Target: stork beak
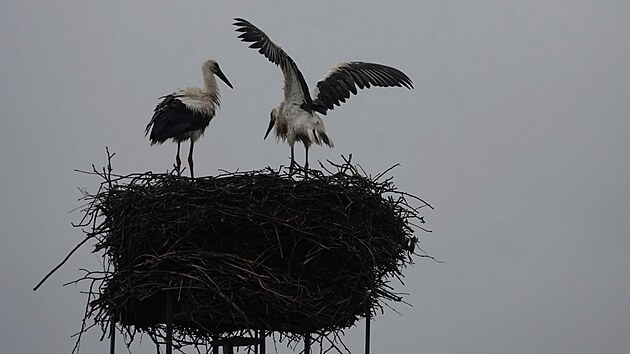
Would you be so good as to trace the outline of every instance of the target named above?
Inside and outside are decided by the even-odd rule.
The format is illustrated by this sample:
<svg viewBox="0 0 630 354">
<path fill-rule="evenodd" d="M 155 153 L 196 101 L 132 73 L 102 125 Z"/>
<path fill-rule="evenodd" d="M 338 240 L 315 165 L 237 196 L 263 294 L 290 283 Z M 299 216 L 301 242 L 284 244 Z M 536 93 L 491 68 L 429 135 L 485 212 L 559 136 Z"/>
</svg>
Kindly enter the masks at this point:
<svg viewBox="0 0 630 354">
<path fill-rule="evenodd" d="M 229 81 L 225 75 L 221 70 L 221 69 L 217 67 L 217 69 L 215 73 L 216 75 L 217 76 L 231 88 L 233 89 L 233 87 L 231 83 Z"/>
<path fill-rule="evenodd" d="M 271 118 L 267 129 L 263 140 L 265 140 L 271 131 L 275 123 L 275 118 L 274 120 L 273 114 L 271 114 Z"/>
</svg>

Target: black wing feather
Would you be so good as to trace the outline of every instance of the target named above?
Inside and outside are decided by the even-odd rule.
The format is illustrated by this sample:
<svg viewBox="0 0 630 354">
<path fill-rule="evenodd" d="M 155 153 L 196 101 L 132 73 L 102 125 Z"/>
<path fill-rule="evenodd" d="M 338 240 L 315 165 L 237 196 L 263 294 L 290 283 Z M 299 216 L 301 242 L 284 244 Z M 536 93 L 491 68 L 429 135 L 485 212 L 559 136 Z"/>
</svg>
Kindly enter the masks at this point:
<svg viewBox="0 0 630 354">
<path fill-rule="evenodd" d="M 356 95 L 358 92 L 355 85 L 354 81 L 353 81 L 351 76 L 344 76 L 343 79 L 350 92 L 349 94 L 348 92 L 348 98 L 350 95 L 350 93 Z"/>
<path fill-rule="evenodd" d="M 271 62 L 284 70 L 291 69 L 295 72 L 300 83 L 301 88 L 304 94 L 305 105 L 310 109 L 312 103 L 307 84 L 301 72 L 293 60 L 281 47 L 276 44 L 261 30 L 247 20 L 240 18 L 235 18 L 233 24 L 237 27 L 236 31 L 241 33 L 238 37 L 241 41 L 251 43 L 248 48 L 259 49 L 258 52 L 267 58 Z"/>
<path fill-rule="evenodd" d="M 190 109 L 181 101 L 179 100 L 177 95 L 169 95 L 161 97 L 163 99 L 156 107 L 152 118 L 145 130 L 145 136 L 150 133 L 150 140 L 152 144 L 158 143 L 162 143 L 168 139 L 173 138 L 181 134 L 204 128 L 208 126 L 213 117 L 201 113 Z"/>
<path fill-rule="evenodd" d="M 323 114 L 344 102 L 353 94 L 357 94 L 357 86 L 359 89 L 370 88 L 371 86 L 386 87 L 405 87 L 409 89 L 413 89 L 413 84 L 411 79 L 401 71 L 395 68 L 379 64 L 362 62 L 350 62 L 343 63 L 334 68 L 326 77 L 317 83 L 317 96 L 313 100 L 313 110 Z"/>
</svg>

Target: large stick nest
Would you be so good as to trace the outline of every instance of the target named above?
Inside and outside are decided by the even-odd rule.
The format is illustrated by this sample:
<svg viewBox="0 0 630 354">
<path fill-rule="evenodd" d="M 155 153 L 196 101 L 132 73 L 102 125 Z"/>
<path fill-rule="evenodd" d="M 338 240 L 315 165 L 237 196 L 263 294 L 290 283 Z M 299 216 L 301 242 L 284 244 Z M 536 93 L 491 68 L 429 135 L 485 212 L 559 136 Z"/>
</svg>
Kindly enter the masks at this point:
<svg viewBox="0 0 630 354">
<path fill-rule="evenodd" d="M 105 329 L 111 318 L 129 331 L 141 331 L 161 339 L 166 318 L 167 291 L 171 293 L 174 329 L 180 345 L 194 338 L 193 342 L 219 338 L 229 333 L 258 329 L 282 333 L 288 336 L 310 333 L 325 335 L 350 327 L 359 319 L 382 308 L 384 300 L 398 302 L 403 300 L 389 285 L 390 278 L 402 278 L 402 269 L 413 261 L 412 255 L 427 256 L 417 250 L 413 226 L 424 222 L 419 210 L 429 205 L 417 197 L 397 190 L 385 173 L 372 177 L 347 160 L 341 165 L 332 164 L 323 171 L 310 171 L 307 177 L 291 177 L 283 169 L 227 173 L 214 177 L 191 179 L 169 174 L 144 173 L 121 176 L 112 174 L 111 168 L 93 172 L 104 179 L 97 194 L 84 193 L 88 202 L 83 227 L 89 225 L 88 236 L 96 240 L 95 252 L 103 252 L 105 272 L 92 272 L 85 278 L 101 280 L 97 290 L 90 290 L 92 297 L 86 316 L 91 317 Z"/>
</svg>

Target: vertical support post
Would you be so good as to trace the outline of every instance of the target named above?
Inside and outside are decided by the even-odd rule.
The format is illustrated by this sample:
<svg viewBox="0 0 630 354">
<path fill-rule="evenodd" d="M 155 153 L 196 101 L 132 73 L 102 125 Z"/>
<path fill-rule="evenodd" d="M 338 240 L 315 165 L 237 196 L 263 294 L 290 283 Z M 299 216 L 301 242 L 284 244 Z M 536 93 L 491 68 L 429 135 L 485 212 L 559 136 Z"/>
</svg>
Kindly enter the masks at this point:
<svg viewBox="0 0 630 354">
<path fill-rule="evenodd" d="M 365 354 L 369 354 L 370 352 L 370 340 L 371 320 L 371 312 L 369 306 L 368 307 L 366 314 L 366 323 L 365 344 Z"/>
<path fill-rule="evenodd" d="M 260 354 L 266 354 L 266 335 L 265 330 L 260 330 L 259 333 L 259 337 L 260 343 L 259 341 L 260 349 Z"/>
<path fill-rule="evenodd" d="M 110 323 L 110 354 L 115 354 L 115 335 L 116 331 L 115 330 L 115 320 L 113 316 L 112 317 Z"/>
<path fill-rule="evenodd" d="M 260 332 L 256 330 L 254 330 L 254 337 L 255 341 L 254 350 L 254 354 L 259 354 L 260 340 Z"/>
<path fill-rule="evenodd" d="M 166 354 L 172 354 L 172 336 L 173 328 L 172 307 L 171 290 L 167 290 L 166 295 L 166 350 Z"/>
<path fill-rule="evenodd" d="M 304 337 L 304 354 L 310 354 L 311 352 L 311 338 L 310 334 L 306 334 Z"/>
<path fill-rule="evenodd" d="M 219 346 L 215 343 L 216 339 L 213 338 L 212 347 L 212 354 L 219 354 Z"/>
</svg>

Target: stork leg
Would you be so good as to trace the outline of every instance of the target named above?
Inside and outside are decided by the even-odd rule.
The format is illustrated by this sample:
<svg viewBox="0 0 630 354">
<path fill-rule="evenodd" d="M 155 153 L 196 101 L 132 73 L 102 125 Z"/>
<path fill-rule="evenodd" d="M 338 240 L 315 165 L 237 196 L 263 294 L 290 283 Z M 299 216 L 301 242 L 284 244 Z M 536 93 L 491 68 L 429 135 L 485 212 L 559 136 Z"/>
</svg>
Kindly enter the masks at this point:
<svg viewBox="0 0 630 354">
<path fill-rule="evenodd" d="M 295 168 L 294 147 L 293 145 L 292 145 L 290 146 L 291 150 L 291 160 L 289 169 L 289 173 L 290 177 L 293 173 Z"/>
<path fill-rule="evenodd" d="M 307 145 L 305 145 L 305 163 L 304 167 L 305 171 L 305 176 L 309 177 L 308 176 L 308 171 L 309 165 L 308 158 L 309 146 Z"/>
<path fill-rule="evenodd" d="M 191 139 L 190 148 L 188 158 L 188 162 L 190 170 L 191 178 L 195 179 L 194 178 L 193 165 L 193 154 L 194 140 Z"/>
<path fill-rule="evenodd" d="M 178 142 L 177 147 L 176 162 L 174 165 L 174 167 L 176 171 L 178 176 L 182 175 L 181 174 L 181 161 L 179 156 L 180 154 L 180 146 L 181 142 Z"/>
</svg>

